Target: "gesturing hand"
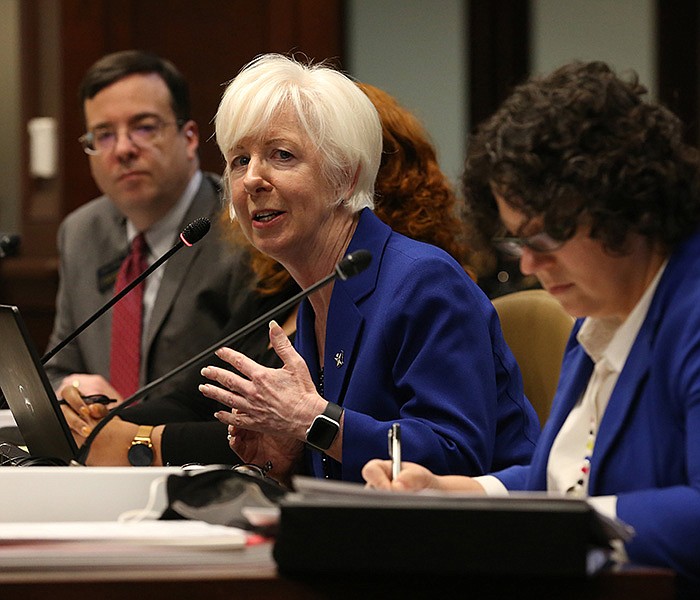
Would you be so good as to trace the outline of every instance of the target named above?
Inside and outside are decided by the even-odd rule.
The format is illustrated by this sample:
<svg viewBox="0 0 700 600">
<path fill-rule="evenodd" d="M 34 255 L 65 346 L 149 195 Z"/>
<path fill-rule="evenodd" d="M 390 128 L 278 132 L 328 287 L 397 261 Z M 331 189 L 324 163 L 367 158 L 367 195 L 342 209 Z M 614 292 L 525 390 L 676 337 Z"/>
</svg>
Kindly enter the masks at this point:
<svg viewBox="0 0 700 600">
<path fill-rule="evenodd" d="M 242 376 L 226 369 L 210 366 L 204 368 L 201 374 L 220 385 L 204 384 L 199 387 L 202 394 L 231 408 L 231 413 L 219 412 L 215 415 L 219 420 L 233 426 L 238 430 L 242 429 L 280 436 L 287 436 L 299 441 L 305 440 L 305 433 L 315 416 L 323 412 L 326 402 L 317 392 L 305 362 L 296 351 L 280 326 L 274 320 L 270 324 L 270 339 L 272 347 L 283 363 L 283 367 L 278 369 L 264 367 L 243 354 L 229 348 L 223 348 L 217 351 L 217 356 L 235 368 Z"/>
</svg>

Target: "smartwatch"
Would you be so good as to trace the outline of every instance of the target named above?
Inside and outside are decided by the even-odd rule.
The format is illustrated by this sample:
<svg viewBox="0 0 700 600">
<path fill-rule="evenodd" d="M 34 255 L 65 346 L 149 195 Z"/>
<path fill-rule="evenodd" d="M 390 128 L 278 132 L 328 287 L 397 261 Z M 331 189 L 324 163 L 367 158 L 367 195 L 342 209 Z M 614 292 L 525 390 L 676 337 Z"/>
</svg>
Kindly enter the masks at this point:
<svg viewBox="0 0 700 600">
<path fill-rule="evenodd" d="M 343 412 L 343 408 L 329 401 L 323 413 L 315 417 L 311 425 L 306 432 L 306 443 L 318 450 L 325 451 L 329 449 L 339 432 L 341 419 Z"/>
<path fill-rule="evenodd" d="M 133 466 L 150 466 L 153 462 L 154 455 L 151 434 L 155 426 L 141 425 L 138 430 L 128 450 L 128 457 L 129 463 Z"/>
</svg>

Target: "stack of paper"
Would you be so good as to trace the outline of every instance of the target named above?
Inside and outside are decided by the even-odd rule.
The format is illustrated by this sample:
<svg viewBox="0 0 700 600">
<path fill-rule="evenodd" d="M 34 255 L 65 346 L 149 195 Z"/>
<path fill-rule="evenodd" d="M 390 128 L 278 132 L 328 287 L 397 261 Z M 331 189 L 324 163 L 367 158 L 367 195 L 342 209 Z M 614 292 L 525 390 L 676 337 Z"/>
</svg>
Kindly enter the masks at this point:
<svg viewBox="0 0 700 600">
<path fill-rule="evenodd" d="M 84 564 L 93 567 L 140 567 L 147 568 L 160 565 L 225 564 L 231 561 L 230 552 L 246 546 L 248 534 L 240 529 L 208 524 L 202 521 L 93 522 L 4 523 L 0 523 L 0 568 L 59 569 Z"/>
</svg>

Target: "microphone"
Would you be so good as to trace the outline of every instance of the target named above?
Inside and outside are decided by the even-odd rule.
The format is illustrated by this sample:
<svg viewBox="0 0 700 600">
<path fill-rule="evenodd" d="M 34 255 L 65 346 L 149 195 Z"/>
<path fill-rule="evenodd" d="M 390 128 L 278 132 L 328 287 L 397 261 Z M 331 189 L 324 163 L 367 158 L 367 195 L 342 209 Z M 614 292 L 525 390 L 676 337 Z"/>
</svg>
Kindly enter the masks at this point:
<svg viewBox="0 0 700 600">
<path fill-rule="evenodd" d="M 167 252 L 136 278 L 115 295 L 104 305 L 68 336 L 49 351 L 41 359 L 41 364 L 45 364 L 56 354 L 114 305 L 184 246 L 190 247 L 203 238 L 208 232 L 211 226 L 209 219 L 205 217 L 200 217 L 186 226 L 180 234 L 178 242 Z"/>
<path fill-rule="evenodd" d="M 204 237 L 208 232 L 211 226 L 209 219 L 205 217 L 200 217 L 187 225 L 180 234 L 178 242 L 139 276 L 131 282 L 82 324 L 43 356 L 40 360 L 41 364 L 46 364 L 49 360 L 108 310 L 167 260 L 184 246 L 190 247 Z M 0 391 L 0 409 L 7 407 L 7 402 Z"/>
<path fill-rule="evenodd" d="M 370 251 L 362 249 L 347 255 L 338 263 L 332 273 L 255 319 L 201 352 L 184 363 L 138 390 L 132 395 L 111 411 L 100 421 L 90 433 L 76 455 L 75 463 L 85 465 L 92 444 L 97 435 L 108 422 L 151 391 L 166 381 L 190 367 L 221 347 L 230 345 L 243 338 L 253 330 L 261 325 L 266 324 L 276 315 L 295 305 L 303 299 L 338 278 L 343 281 L 360 273 L 368 267 L 372 257 Z"/>
<path fill-rule="evenodd" d="M 17 234 L 8 234 L 2 233 L 0 236 L 0 258 L 4 258 L 9 256 L 13 256 L 17 254 L 20 245 L 21 237 Z"/>
</svg>

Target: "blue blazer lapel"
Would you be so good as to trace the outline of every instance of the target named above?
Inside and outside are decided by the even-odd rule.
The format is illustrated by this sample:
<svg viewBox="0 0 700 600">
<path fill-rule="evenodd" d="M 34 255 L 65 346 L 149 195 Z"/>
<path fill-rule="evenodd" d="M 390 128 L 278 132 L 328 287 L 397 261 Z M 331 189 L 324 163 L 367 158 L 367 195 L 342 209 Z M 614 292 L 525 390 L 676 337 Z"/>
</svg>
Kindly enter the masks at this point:
<svg viewBox="0 0 700 600">
<path fill-rule="evenodd" d="M 600 424 L 591 461 L 591 475 L 589 483 L 589 493 L 593 495 L 598 480 L 614 442 L 626 421 L 628 413 L 641 396 L 648 377 L 651 366 L 654 339 L 660 319 L 665 307 L 666 290 L 668 286 L 666 277 L 672 269 L 668 269 L 659 285 L 651 305 L 612 393 L 603 418 Z"/>
<path fill-rule="evenodd" d="M 614 442 L 623 427 L 629 412 L 640 397 L 642 389 L 646 382 L 650 367 L 651 352 L 649 340 L 650 335 L 648 329 L 643 328 L 639 333 L 611 395 L 597 434 L 593 454 L 591 458 L 591 468 L 589 486 L 589 494 L 595 495 L 597 481 L 601 473 Z"/>
<path fill-rule="evenodd" d="M 334 289 L 331 304 L 331 309 L 335 314 L 342 315 L 342 319 L 329 320 L 326 336 L 326 347 L 324 361 L 324 381 L 326 398 L 342 405 L 349 378 L 356 360 L 356 347 L 365 320 L 350 296 L 343 289 Z"/>
<path fill-rule="evenodd" d="M 359 306 L 363 300 L 373 293 L 376 287 L 383 253 L 391 233 L 391 229 L 383 223 L 368 209 L 364 209 L 361 213 L 357 229 L 348 248 L 348 253 L 361 249 L 369 250 L 372 255 L 372 260 L 365 271 L 345 281 L 335 281 L 330 306 L 324 360 L 324 381 L 326 397 L 342 404 L 349 380 L 356 358 L 356 352 L 365 319 Z"/>
</svg>

